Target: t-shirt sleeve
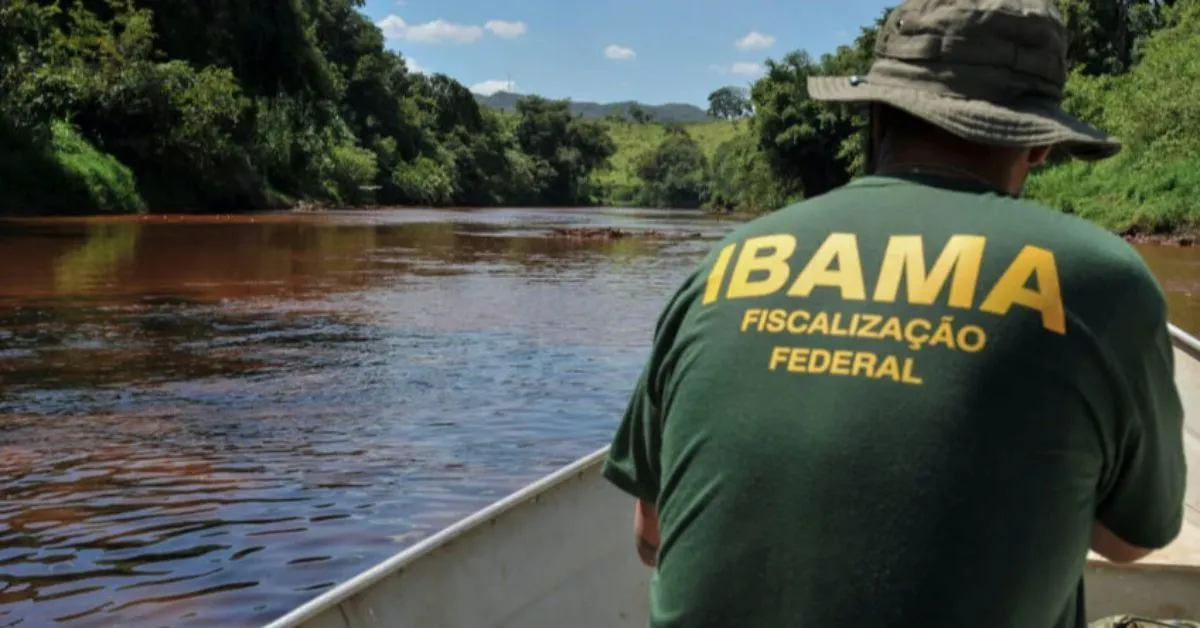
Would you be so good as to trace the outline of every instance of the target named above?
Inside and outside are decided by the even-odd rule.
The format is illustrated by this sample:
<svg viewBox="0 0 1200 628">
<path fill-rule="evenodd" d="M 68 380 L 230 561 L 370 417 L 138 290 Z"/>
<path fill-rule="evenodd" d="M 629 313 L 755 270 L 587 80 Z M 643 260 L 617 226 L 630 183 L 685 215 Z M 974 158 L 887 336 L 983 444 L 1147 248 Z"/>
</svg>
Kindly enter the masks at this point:
<svg viewBox="0 0 1200 628">
<path fill-rule="evenodd" d="M 659 454 L 661 447 L 661 418 L 660 407 L 652 392 L 657 369 L 652 356 L 636 385 L 624 415 L 613 439 L 603 470 L 603 475 L 618 488 L 634 497 L 650 503 L 656 503 L 660 486 Z"/>
<path fill-rule="evenodd" d="M 613 438 L 602 472 L 603 476 L 618 488 L 634 497 L 650 503 L 657 503 L 661 479 L 661 463 L 660 458 L 663 426 L 665 421 L 664 392 L 671 368 L 671 362 L 678 349 L 676 344 L 678 332 L 693 297 L 693 288 L 697 273 L 691 276 L 676 293 L 661 314 L 656 327 L 651 353 L 634 388 L 621 421 Z"/>
<path fill-rule="evenodd" d="M 1126 383 L 1128 403 L 1120 405 L 1126 416 L 1117 417 L 1119 426 L 1113 445 L 1109 479 L 1098 504 L 1097 519 L 1126 543 L 1149 549 L 1159 549 L 1169 544 L 1179 534 L 1183 522 L 1187 472 L 1183 440 L 1183 406 L 1174 378 L 1174 356 L 1162 294 L 1156 283 L 1154 292 L 1141 302 L 1126 300 L 1124 306 L 1136 311 L 1136 322 L 1129 320 L 1109 333 L 1120 335 L 1113 358 Z"/>
</svg>

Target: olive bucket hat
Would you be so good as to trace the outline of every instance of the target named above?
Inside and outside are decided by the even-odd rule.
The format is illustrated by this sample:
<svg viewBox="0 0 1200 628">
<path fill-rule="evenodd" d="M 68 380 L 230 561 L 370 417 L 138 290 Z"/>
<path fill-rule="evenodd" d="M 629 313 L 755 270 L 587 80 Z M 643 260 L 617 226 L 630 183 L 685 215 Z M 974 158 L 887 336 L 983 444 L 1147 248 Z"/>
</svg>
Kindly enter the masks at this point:
<svg viewBox="0 0 1200 628">
<path fill-rule="evenodd" d="M 906 0 L 892 11 L 878 32 L 873 65 L 866 76 L 808 78 L 808 91 L 813 100 L 839 102 L 879 102 L 895 107 L 965 139 L 983 144 L 1023 147 L 1058 145 L 1078 159 L 1093 161 L 1115 156 L 1122 148 L 1118 139 L 1068 114 L 1061 106 L 1067 75 L 1067 33 L 1053 0 Z"/>
</svg>

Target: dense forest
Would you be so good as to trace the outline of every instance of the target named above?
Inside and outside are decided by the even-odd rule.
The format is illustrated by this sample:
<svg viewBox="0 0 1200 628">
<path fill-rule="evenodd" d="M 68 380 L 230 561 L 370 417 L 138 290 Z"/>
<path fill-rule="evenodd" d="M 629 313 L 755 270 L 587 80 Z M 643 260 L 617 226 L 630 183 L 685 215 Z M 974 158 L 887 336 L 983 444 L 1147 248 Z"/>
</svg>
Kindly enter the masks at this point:
<svg viewBox="0 0 1200 628">
<path fill-rule="evenodd" d="M 399 54 L 385 49 L 382 32 L 359 11 L 363 0 L 81 0 L 73 3 L 44 0 L 9 0 L 0 7 L 0 205 L 10 213 L 232 210 L 283 206 L 306 200 L 338 205 L 373 203 L 446 205 L 539 204 L 569 205 L 593 202 L 589 174 L 615 150 L 603 124 L 570 115 L 566 103 L 527 97 L 508 116 L 480 108 L 468 89 L 447 76 L 412 74 Z"/>
<path fill-rule="evenodd" d="M 1072 41 L 1068 53 L 1071 70 L 1066 108 L 1113 133 L 1125 142 L 1119 157 L 1096 164 L 1059 160 L 1034 175 L 1026 192 L 1040 201 L 1127 233 L 1156 233 L 1200 230 L 1200 108 L 1200 0 L 1058 0 Z M 748 133 L 729 140 L 715 149 L 704 185 L 688 187 L 690 197 L 708 206 L 768 211 L 794 199 L 821 193 L 848 181 L 863 165 L 858 133 L 864 122 L 858 109 L 813 102 L 806 97 L 805 80 L 809 75 L 866 73 L 877 31 L 887 12 L 873 25 L 864 28 L 855 42 L 817 60 L 800 51 L 766 63 L 766 75 L 746 93 L 728 87 L 710 95 L 711 114 L 729 118 L 747 117 Z M 695 150 L 674 150 L 664 142 L 655 158 L 661 161 L 674 151 L 678 162 L 696 161 Z M 656 185 L 672 188 L 672 181 L 655 181 Z"/>
<path fill-rule="evenodd" d="M 582 114 L 568 102 L 523 96 L 505 110 L 481 106 L 476 95 L 449 76 L 411 72 L 400 54 L 386 49 L 380 30 L 360 10 L 363 0 L 7 0 L 0 8 L 0 214 L 238 211 L 313 203 L 324 205 L 565 205 L 626 204 L 763 212 L 847 182 L 862 166 L 856 134 L 864 121 L 854 108 L 818 104 L 807 97 L 804 80 L 812 74 L 865 72 L 882 15 L 853 41 L 818 59 L 801 50 L 765 62 L 766 73 L 748 89 L 720 88 L 710 96 L 708 115 L 724 121 L 686 125 L 658 119 L 644 108 L 630 105 L 603 118 Z M 1200 0 L 1059 0 L 1071 37 L 1068 108 L 1118 134 L 1127 144 L 1120 157 L 1098 164 L 1056 163 L 1034 177 L 1028 192 L 1042 201 L 1118 229 L 1152 233 L 1200 227 L 1200 63 Z"/>
</svg>

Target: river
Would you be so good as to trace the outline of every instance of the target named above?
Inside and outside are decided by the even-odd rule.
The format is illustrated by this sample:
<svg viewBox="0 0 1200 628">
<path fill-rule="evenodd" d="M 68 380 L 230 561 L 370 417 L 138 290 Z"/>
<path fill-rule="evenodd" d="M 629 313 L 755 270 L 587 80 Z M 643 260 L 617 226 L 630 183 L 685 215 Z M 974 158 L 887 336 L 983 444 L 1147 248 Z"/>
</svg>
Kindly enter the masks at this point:
<svg viewBox="0 0 1200 628">
<path fill-rule="evenodd" d="M 644 358 L 659 308 L 701 255 L 735 223 L 687 212 L 499 209 L 471 211 L 407 210 L 195 218 L 172 217 L 23 221 L 0 225 L 0 626 L 258 626 L 439 528 L 607 442 Z M 1140 247 L 1168 292 L 1174 322 L 1200 332 L 1200 248 Z M 701 235 L 699 239 L 575 241 L 543 237 L 549 228 L 597 225 Z"/>
</svg>

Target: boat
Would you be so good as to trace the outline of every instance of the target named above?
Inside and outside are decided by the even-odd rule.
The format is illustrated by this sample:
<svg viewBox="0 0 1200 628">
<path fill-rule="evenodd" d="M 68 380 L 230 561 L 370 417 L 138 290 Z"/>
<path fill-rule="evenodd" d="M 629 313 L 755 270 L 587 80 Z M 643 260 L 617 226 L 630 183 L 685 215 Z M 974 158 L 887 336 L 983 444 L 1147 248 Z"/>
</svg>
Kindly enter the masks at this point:
<svg viewBox="0 0 1200 628">
<path fill-rule="evenodd" d="M 530 485 L 363 572 L 269 624 L 268 628 L 413 628 L 556 627 L 588 628 L 641 627 L 647 626 L 650 570 L 639 562 L 632 541 L 632 501 L 599 475 L 606 451 L 601 449 Z M 1185 444 L 1189 461 L 1186 523 L 1177 542 L 1134 565 L 1117 565 L 1091 554 L 1085 574 L 1088 621 L 1096 621 L 1129 615 L 1162 620 L 1200 620 L 1200 341 L 1171 325 L 1178 383 L 1185 405 Z"/>
</svg>

